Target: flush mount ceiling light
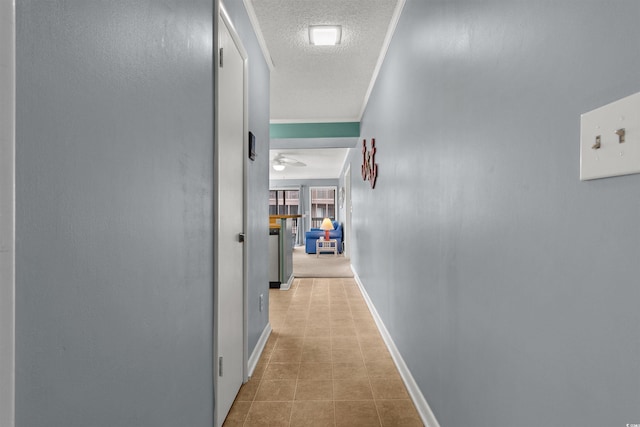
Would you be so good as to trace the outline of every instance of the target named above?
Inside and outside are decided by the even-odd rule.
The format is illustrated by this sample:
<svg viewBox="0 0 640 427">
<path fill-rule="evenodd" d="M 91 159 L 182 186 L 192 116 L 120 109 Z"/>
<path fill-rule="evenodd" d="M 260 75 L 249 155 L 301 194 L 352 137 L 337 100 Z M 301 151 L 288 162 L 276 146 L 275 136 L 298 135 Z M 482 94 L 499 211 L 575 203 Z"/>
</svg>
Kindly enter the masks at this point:
<svg viewBox="0 0 640 427">
<path fill-rule="evenodd" d="M 314 25 L 309 27 L 309 32 L 310 44 L 318 46 L 329 46 L 333 45 L 340 44 L 341 40 L 341 26 L 337 25 Z"/>
</svg>

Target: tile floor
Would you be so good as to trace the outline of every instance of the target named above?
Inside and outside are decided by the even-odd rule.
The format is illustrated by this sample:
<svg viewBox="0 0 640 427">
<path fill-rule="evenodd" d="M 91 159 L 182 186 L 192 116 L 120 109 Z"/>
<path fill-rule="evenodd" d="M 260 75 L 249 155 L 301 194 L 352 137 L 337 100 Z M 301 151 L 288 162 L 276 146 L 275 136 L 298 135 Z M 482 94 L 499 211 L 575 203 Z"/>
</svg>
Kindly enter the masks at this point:
<svg viewBox="0 0 640 427">
<path fill-rule="evenodd" d="M 223 426 L 350 426 L 423 426 L 419 417 L 354 279 L 310 279 L 295 279 L 290 291 L 270 290 L 270 321 L 273 331 L 251 379 L 241 389 Z"/>
</svg>

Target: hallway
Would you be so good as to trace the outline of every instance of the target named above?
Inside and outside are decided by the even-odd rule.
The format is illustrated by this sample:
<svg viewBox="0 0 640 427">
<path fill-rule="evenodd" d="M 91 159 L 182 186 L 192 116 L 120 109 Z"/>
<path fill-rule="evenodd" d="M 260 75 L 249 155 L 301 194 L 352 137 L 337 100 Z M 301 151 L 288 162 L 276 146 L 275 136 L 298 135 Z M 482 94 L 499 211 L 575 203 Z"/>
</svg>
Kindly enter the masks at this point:
<svg viewBox="0 0 640 427">
<path fill-rule="evenodd" d="M 423 426 L 354 279 L 295 279 L 290 291 L 270 290 L 270 321 L 273 331 L 252 377 L 241 389 L 225 422 L 224 426 Z"/>
</svg>

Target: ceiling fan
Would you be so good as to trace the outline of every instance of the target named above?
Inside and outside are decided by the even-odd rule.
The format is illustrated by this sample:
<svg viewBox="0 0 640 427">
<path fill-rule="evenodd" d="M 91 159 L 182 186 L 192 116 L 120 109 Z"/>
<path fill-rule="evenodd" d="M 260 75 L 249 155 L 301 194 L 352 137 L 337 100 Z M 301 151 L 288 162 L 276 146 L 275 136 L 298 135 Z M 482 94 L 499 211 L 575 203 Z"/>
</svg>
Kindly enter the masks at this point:
<svg viewBox="0 0 640 427">
<path fill-rule="evenodd" d="M 277 171 L 282 171 L 286 166 L 303 167 L 307 164 L 305 163 L 293 158 L 285 156 L 284 154 L 279 154 L 272 160 L 273 169 Z"/>
</svg>

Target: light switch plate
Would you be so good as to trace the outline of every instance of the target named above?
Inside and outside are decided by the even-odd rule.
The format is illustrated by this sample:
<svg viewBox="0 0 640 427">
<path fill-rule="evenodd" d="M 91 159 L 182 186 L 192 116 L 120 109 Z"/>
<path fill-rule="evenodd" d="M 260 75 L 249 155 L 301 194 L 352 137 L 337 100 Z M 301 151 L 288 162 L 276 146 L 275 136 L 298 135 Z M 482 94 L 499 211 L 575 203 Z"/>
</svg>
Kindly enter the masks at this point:
<svg viewBox="0 0 640 427">
<path fill-rule="evenodd" d="M 580 180 L 585 180 L 640 173 L 640 92 L 581 115 L 580 168 Z M 620 135 L 615 133 L 624 128 L 624 142 L 620 144 Z"/>
</svg>

